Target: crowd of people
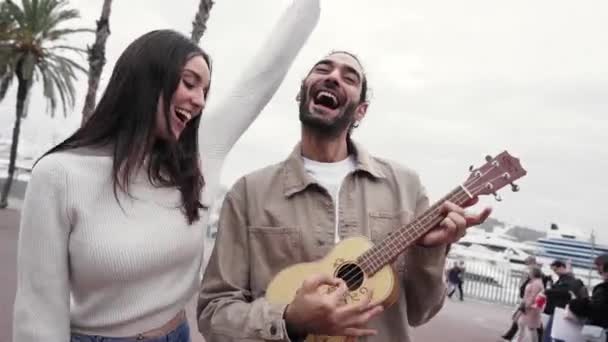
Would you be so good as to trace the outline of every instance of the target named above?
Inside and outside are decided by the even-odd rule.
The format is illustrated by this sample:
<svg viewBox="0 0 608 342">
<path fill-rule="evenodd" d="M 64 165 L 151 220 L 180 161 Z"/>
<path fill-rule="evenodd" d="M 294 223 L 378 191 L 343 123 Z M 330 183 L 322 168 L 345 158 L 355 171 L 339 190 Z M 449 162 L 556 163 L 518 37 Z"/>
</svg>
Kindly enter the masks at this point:
<svg viewBox="0 0 608 342">
<path fill-rule="evenodd" d="M 604 330 L 608 331 L 608 254 L 603 254 L 595 257 L 594 264 L 602 280 L 590 291 L 581 279 L 576 277 L 569 262 L 561 260 L 555 260 L 549 265 L 553 275 L 545 274 L 534 255 L 525 259 L 526 271 L 519 287 L 519 303 L 511 317 L 511 324 L 508 330 L 500 337 L 500 341 L 535 342 L 571 342 L 558 339 L 552 337 L 553 329 L 556 318 L 556 308 L 563 309 L 565 313 L 563 317 L 579 326 L 585 326 L 591 336 L 587 336 L 588 341 L 601 342 L 608 341 Z M 464 260 L 454 262 L 445 272 L 447 286 L 446 296 L 451 299 L 458 290 L 458 298 L 462 301 L 464 297 L 463 285 L 466 278 L 466 270 Z"/>
<path fill-rule="evenodd" d="M 564 317 L 580 325 L 585 325 L 597 327 L 594 331 L 598 332 L 598 342 L 608 341 L 602 330 L 608 329 L 608 254 L 604 254 L 597 257 L 594 261 L 595 266 L 603 281 L 595 285 L 590 294 L 583 281 L 575 276 L 568 262 L 556 260 L 551 263 L 550 267 L 555 276 L 545 275 L 534 257 L 529 257 L 526 261 L 528 271 L 519 291 L 520 303 L 512 317 L 512 324 L 506 333 L 501 336 L 501 341 L 513 341 L 516 336 L 518 342 L 526 341 L 533 342 L 567 342 L 552 337 L 553 328 L 556 317 L 556 308 L 564 309 L 566 313 Z"/>
</svg>

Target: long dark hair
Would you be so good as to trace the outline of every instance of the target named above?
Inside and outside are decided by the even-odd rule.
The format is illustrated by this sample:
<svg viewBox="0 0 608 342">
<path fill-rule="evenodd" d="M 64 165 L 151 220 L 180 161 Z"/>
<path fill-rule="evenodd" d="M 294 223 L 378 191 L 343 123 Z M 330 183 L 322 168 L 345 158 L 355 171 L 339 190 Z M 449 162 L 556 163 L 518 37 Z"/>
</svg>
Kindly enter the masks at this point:
<svg viewBox="0 0 608 342">
<path fill-rule="evenodd" d="M 194 56 L 203 56 L 211 71 L 210 58 L 203 50 L 180 33 L 170 30 L 156 30 L 143 35 L 131 43 L 117 60 L 111 77 L 103 95 L 89 120 L 71 136 L 45 154 L 82 147 L 111 147 L 113 156 L 113 173 L 114 195 L 118 201 L 117 189 L 129 194 L 130 178 L 134 176 L 140 166 L 146 165 L 149 181 L 156 186 L 176 187 L 181 192 L 182 209 L 190 225 L 200 218 L 199 209 L 203 207 L 201 203 L 201 191 L 205 184 L 200 165 L 197 134 L 201 115 L 196 116 L 188 123 L 178 141 L 163 141 L 155 138 L 156 118 L 159 96 L 163 98 L 165 118 L 168 122 L 171 99 L 180 81 L 183 66 Z"/>
</svg>

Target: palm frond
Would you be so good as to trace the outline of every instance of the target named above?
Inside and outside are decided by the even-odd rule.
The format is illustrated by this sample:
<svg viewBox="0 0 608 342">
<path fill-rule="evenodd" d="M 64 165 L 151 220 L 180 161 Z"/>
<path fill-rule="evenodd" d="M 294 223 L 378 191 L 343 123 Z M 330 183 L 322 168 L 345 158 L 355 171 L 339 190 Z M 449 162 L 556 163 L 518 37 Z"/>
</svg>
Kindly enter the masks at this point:
<svg viewBox="0 0 608 342">
<path fill-rule="evenodd" d="M 78 28 L 76 29 L 59 29 L 51 30 L 45 33 L 44 38 L 49 41 L 53 41 L 58 39 L 62 39 L 67 35 L 77 33 L 93 33 L 96 31 L 95 30 L 87 28 Z"/>
<path fill-rule="evenodd" d="M 37 1 L 33 0 L 34 4 L 28 0 L 22 0 L 22 5 L 24 16 L 24 24 L 23 28 L 27 28 L 31 32 L 36 32 L 36 24 L 37 20 L 36 9 Z"/>
<path fill-rule="evenodd" d="M 4 41 L 8 40 L 11 36 L 10 32 L 15 28 L 15 22 L 10 12 L 9 5 L 5 2 L 0 3 L 0 41 Z"/>
<path fill-rule="evenodd" d="M 40 70 L 43 75 L 43 80 L 47 79 L 46 82 L 43 86 L 43 94 L 47 100 L 47 103 L 51 109 L 50 112 L 51 117 L 54 117 L 57 102 L 56 101 L 56 94 L 57 92 L 61 101 L 65 117 L 67 113 L 67 105 L 66 105 L 69 100 L 66 95 L 66 88 L 63 79 L 57 75 L 56 71 L 48 67 L 48 64 L 47 67 L 40 66 Z M 53 96 L 52 98 L 48 96 Z"/>
<path fill-rule="evenodd" d="M 53 46 L 45 49 L 50 51 L 55 50 L 66 50 L 73 51 L 81 53 L 88 53 L 88 50 L 86 49 L 81 48 L 72 46 L 62 45 L 56 45 L 58 46 Z"/>
<path fill-rule="evenodd" d="M 74 107 L 76 94 L 75 83 L 79 74 L 86 74 L 87 70 L 77 62 L 60 53 L 67 51 L 75 52 L 82 56 L 88 51 L 83 48 L 60 43 L 56 44 L 58 40 L 75 33 L 95 32 L 88 28 L 77 28 L 65 26 L 65 22 L 79 17 L 79 12 L 74 9 L 68 8 L 68 0 L 21 0 L 20 7 L 10 0 L 0 0 L 0 27 L 4 30 L 0 31 L 0 100 L 5 96 L 15 76 L 19 76 L 20 81 L 25 80 L 31 83 L 36 82 L 42 82 L 42 94 L 47 102 L 47 110 L 53 117 L 58 106 L 62 106 L 64 117 L 68 112 L 68 108 Z M 31 48 L 23 49 L 23 45 Z"/>
<path fill-rule="evenodd" d="M 24 13 L 21 8 L 11 1 L 6 1 L 8 2 L 5 2 L 7 12 L 10 17 L 16 22 L 19 27 L 25 27 L 25 17 Z"/>
<path fill-rule="evenodd" d="M 57 13 L 53 13 L 52 15 L 48 16 L 46 21 L 43 27 L 41 27 L 41 31 L 47 31 L 52 29 L 56 27 L 66 21 L 74 19 L 78 19 L 80 16 L 79 11 L 74 9 L 72 10 L 64 10 Z"/>
<path fill-rule="evenodd" d="M 15 56 L 12 52 L 11 50 L 6 49 L 0 49 L 0 77 L 5 77 L 6 74 L 13 74 L 15 65 Z"/>
<path fill-rule="evenodd" d="M 42 80 L 43 86 L 43 95 L 47 101 L 47 113 L 53 116 L 56 110 L 57 102 L 55 87 L 52 78 L 46 68 L 46 64 L 42 64 L 38 66 Z"/>
<path fill-rule="evenodd" d="M 50 94 L 55 94 L 55 89 L 61 100 L 65 117 L 67 114 L 67 107 L 74 107 L 76 90 L 75 92 L 74 84 L 77 78 L 75 70 L 86 72 L 84 68 L 77 63 L 69 59 L 62 56 L 53 55 L 46 58 L 47 63 L 45 63 L 43 67 L 39 68 L 43 76 L 43 80 L 47 77 L 47 89 L 43 93 Z M 54 116 L 54 104 L 50 103 L 51 107 L 51 115 Z M 49 88 L 52 83 L 53 91 Z"/>
<path fill-rule="evenodd" d="M 66 57 L 65 57 L 58 55 L 54 54 L 48 56 L 49 59 L 54 61 L 70 70 L 73 74 L 72 68 L 76 69 L 84 73 L 88 72 L 89 71 L 76 62 Z"/>
</svg>

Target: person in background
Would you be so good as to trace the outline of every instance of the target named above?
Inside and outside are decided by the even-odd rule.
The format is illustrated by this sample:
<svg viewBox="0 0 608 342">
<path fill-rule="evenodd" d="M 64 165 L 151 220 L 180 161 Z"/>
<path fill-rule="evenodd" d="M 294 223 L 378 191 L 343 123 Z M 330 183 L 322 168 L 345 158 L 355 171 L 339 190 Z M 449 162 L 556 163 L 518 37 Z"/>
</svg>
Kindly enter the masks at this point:
<svg viewBox="0 0 608 342">
<path fill-rule="evenodd" d="M 447 271 L 448 287 L 448 291 L 447 295 L 450 299 L 458 288 L 459 293 L 459 297 L 460 301 L 463 301 L 463 289 L 464 265 L 464 261 L 457 262 L 455 261 L 452 268 Z"/>
<path fill-rule="evenodd" d="M 528 335 L 527 341 L 532 342 L 538 342 L 538 330 L 541 326 L 541 308 L 537 307 L 535 299 L 544 289 L 543 276 L 541 270 L 537 267 L 532 267 L 529 271 L 529 275 L 527 283 L 525 287 L 520 309 L 520 313 L 517 321 L 519 330 L 518 342 L 523 342 Z"/>
<path fill-rule="evenodd" d="M 553 321 L 553 315 L 556 307 L 565 308 L 572 298 L 588 298 L 588 292 L 582 281 L 576 278 L 565 262 L 556 259 L 550 266 L 554 273 L 558 276 L 558 280 L 549 289 L 545 290 L 545 295 L 547 300 L 544 313 L 550 316 L 543 334 L 543 342 L 553 342 L 551 336 L 551 332 Z"/>
<path fill-rule="evenodd" d="M 529 256 L 524 261 L 527 268 L 528 272 L 526 272 L 525 277 L 520 287 L 519 292 L 519 298 L 524 299 L 525 289 L 531 279 L 530 276 L 531 270 L 537 268 L 540 270 L 540 264 L 536 260 L 535 256 Z M 503 335 L 501 336 L 503 341 L 510 341 L 514 338 L 518 331 L 518 324 L 517 319 L 513 319 L 510 329 Z M 552 282 L 551 276 L 543 274 L 541 270 L 542 277 L 543 289 L 545 289 L 551 286 L 553 281 Z M 543 329 L 542 324 L 537 330 L 538 341 L 540 342 L 543 334 Z M 521 314 L 520 308 L 519 306 L 513 316 L 516 317 Z"/>
<path fill-rule="evenodd" d="M 580 319 L 586 322 L 587 324 L 601 327 L 608 330 L 608 253 L 598 256 L 594 261 L 598 272 L 603 279 L 604 280 L 593 288 L 591 297 L 585 298 L 577 298 L 570 301 L 568 307 L 570 312 Z"/>
</svg>

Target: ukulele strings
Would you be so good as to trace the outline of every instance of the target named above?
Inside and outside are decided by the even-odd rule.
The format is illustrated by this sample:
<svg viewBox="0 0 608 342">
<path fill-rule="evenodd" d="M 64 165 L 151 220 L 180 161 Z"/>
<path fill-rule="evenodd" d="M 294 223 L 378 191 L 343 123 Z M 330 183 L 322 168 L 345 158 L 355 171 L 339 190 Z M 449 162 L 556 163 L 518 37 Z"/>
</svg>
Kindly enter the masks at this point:
<svg viewBox="0 0 608 342">
<path fill-rule="evenodd" d="M 361 280 L 361 277 L 365 276 L 360 267 L 355 267 L 352 269 L 343 276 L 343 278 L 348 288 Z M 465 192 L 465 193 L 455 196 L 454 201 L 463 201 L 468 199 L 469 195 Z M 480 185 L 474 186 L 473 185 L 471 193 L 474 193 L 482 189 L 486 185 L 484 184 Z M 464 184 L 468 185 L 472 185 L 485 176 L 483 173 L 480 177 L 472 181 L 471 180 L 471 184 Z M 490 183 L 495 180 L 503 177 L 503 175 L 490 179 Z M 491 167 L 486 173 L 487 175 L 492 169 Z"/>
</svg>

